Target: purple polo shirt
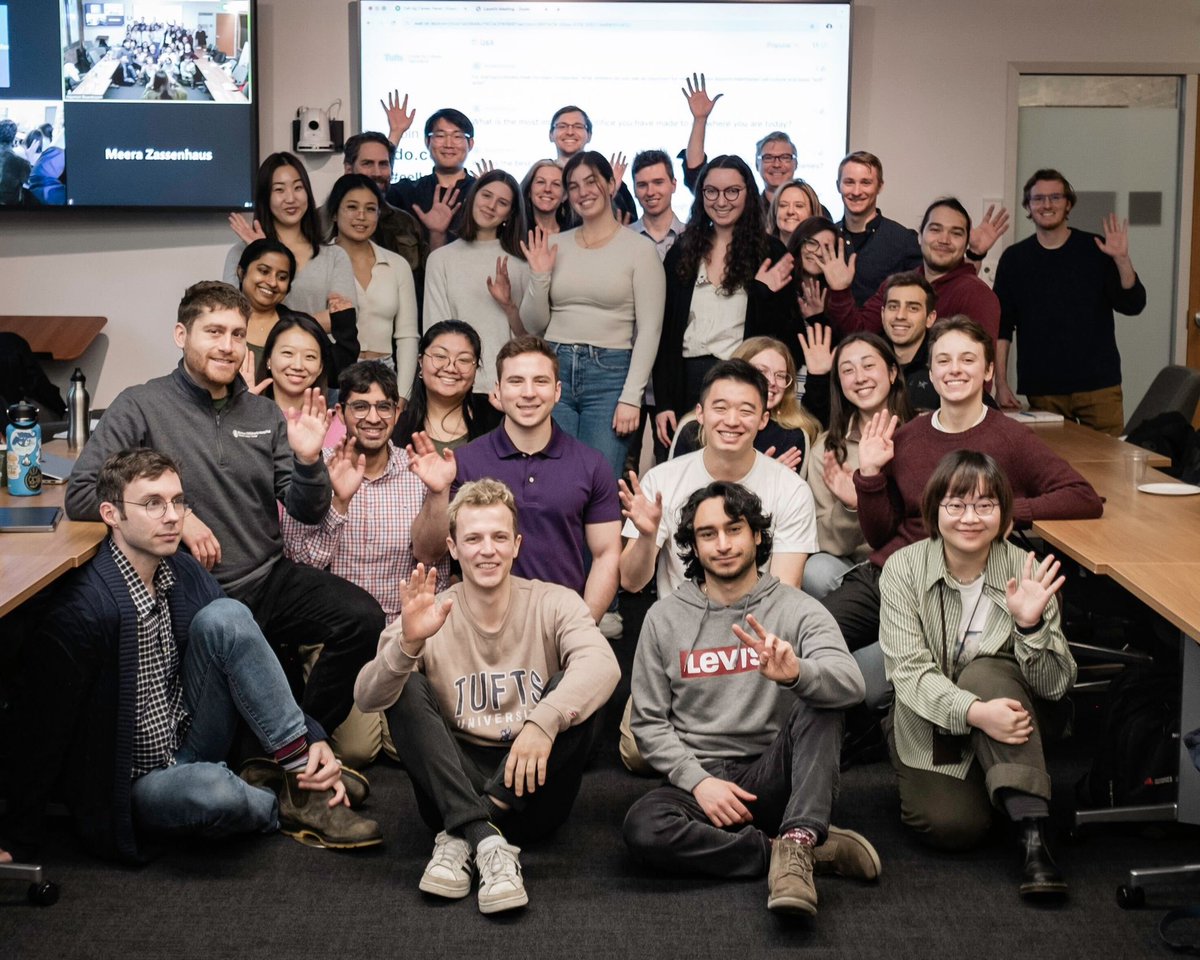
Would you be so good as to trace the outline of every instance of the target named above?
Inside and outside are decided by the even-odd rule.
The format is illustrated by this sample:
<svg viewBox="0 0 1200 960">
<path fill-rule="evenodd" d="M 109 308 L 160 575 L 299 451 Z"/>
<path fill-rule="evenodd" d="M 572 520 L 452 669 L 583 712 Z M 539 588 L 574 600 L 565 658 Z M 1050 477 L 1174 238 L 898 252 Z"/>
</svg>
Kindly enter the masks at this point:
<svg viewBox="0 0 1200 960">
<path fill-rule="evenodd" d="M 457 474 L 451 495 L 465 482 L 486 478 L 503 481 L 513 492 L 516 500 L 522 545 L 512 571 L 515 576 L 561 584 L 582 595 L 586 580 L 585 562 L 586 550 L 585 525 L 622 520 L 616 483 L 606 459 L 597 451 L 553 425 L 550 441 L 542 451 L 529 455 L 517 450 L 502 425 L 455 451 Z"/>
</svg>

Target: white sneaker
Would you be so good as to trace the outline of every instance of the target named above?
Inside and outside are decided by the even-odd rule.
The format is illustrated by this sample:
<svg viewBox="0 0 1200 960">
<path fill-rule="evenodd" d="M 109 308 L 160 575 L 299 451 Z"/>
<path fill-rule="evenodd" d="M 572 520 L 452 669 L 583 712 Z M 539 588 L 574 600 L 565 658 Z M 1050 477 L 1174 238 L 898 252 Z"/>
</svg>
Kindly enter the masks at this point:
<svg viewBox="0 0 1200 960">
<path fill-rule="evenodd" d="M 481 913 L 489 914 L 523 906 L 528 903 L 528 896 L 524 886 L 519 858 L 520 849 L 505 842 L 503 836 L 497 835 L 486 839 L 479 844 L 476 851 L 476 863 L 479 874 L 478 905 Z"/>
<path fill-rule="evenodd" d="M 621 613 L 614 611 L 604 613 L 598 625 L 600 631 L 605 638 L 611 641 L 620 640 L 623 635 L 623 619 Z"/>
<path fill-rule="evenodd" d="M 469 894 L 472 883 L 472 868 L 470 848 L 466 840 L 452 836 L 444 831 L 437 833 L 433 853 L 425 869 L 419 884 L 419 889 L 427 893 L 452 899 L 459 899 Z"/>
</svg>

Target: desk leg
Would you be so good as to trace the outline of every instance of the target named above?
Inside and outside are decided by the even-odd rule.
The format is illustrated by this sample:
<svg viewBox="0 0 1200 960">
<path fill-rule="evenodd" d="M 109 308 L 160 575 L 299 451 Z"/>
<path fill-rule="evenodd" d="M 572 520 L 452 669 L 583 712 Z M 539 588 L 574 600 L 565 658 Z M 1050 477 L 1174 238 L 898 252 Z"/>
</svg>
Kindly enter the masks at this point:
<svg viewBox="0 0 1200 960">
<path fill-rule="evenodd" d="M 1183 741 L 1185 735 L 1200 726 L 1200 643 L 1181 633 L 1183 647 L 1182 662 L 1182 684 L 1178 797 L 1179 819 L 1183 823 L 1200 824 L 1200 776 Z"/>
</svg>

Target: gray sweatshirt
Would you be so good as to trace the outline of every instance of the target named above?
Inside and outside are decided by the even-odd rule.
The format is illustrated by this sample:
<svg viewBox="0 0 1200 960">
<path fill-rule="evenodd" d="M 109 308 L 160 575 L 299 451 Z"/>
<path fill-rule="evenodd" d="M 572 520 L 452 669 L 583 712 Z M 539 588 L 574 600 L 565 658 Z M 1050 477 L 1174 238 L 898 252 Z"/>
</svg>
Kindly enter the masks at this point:
<svg viewBox="0 0 1200 960">
<path fill-rule="evenodd" d="M 865 685 L 857 663 L 850 654 L 834 619 L 818 601 L 766 574 L 744 598 L 729 608 L 712 603 L 694 582 L 687 581 L 648 611 L 637 646 L 632 675 L 632 731 L 643 758 L 678 788 L 690 791 L 708 775 L 703 765 L 709 760 L 758 756 L 766 750 L 784 726 L 797 696 L 816 707 L 844 709 L 863 701 Z M 765 629 L 793 645 L 801 661 L 798 681 L 789 688 L 768 680 L 759 673 L 757 656 L 734 636 L 731 626 L 738 624 L 749 631 L 745 616 L 752 613 Z"/>
<path fill-rule="evenodd" d="M 226 591 L 237 597 L 261 581 L 284 552 L 277 501 L 284 503 L 288 513 L 305 524 L 320 523 L 331 504 L 331 485 L 323 459 L 306 466 L 295 459 L 288 444 L 286 420 L 274 401 L 250 393 L 240 376 L 234 379 L 228 402 L 218 415 L 208 392 L 188 378 L 181 363 L 172 374 L 123 390 L 104 414 L 70 474 L 65 503 L 68 516 L 77 520 L 100 520 L 96 483 L 101 466 L 111 454 L 131 447 L 146 446 L 170 456 L 179 465 L 185 495 L 198 518 L 211 528 L 221 547 L 222 559 L 211 572 Z"/>
</svg>

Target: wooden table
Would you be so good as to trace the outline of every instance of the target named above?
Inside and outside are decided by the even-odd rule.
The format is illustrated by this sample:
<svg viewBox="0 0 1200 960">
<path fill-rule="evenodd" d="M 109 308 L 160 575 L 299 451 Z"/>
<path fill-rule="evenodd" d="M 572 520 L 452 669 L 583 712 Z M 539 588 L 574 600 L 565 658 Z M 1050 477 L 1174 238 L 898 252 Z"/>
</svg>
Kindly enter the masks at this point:
<svg viewBox="0 0 1200 960">
<path fill-rule="evenodd" d="M 47 354 L 54 360 L 74 360 L 82 355 L 107 323 L 107 317 L 75 316 L 0 316 L 0 332 L 16 333 L 28 342 L 34 354 Z"/>
<path fill-rule="evenodd" d="M 1200 639 L 1200 560 L 1193 562 L 1166 563 L 1162 564 L 1119 561 L 1112 565 L 1108 575 L 1190 637 Z M 1194 551 L 1194 555 L 1200 556 L 1200 551 Z"/>
<path fill-rule="evenodd" d="M 107 533 L 107 526 L 100 522 L 76 522 L 64 518 L 54 532 L 18 533 L 0 533 L 0 616 L 6 614 L 70 570 L 83 565 L 96 554 Z M 66 484 L 44 485 L 42 495 L 30 497 L 10 495 L 6 487 L 0 490 L 0 506 L 63 506 Z M 69 456 L 65 441 L 52 441 L 46 445 L 46 450 L 61 456 Z"/>
<path fill-rule="evenodd" d="M 102 99 L 112 83 L 112 78 L 121 61 L 111 53 L 104 56 L 81 80 L 66 96 L 68 100 L 83 99 Z"/>
<path fill-rule="evenodd" d="M 243 92 L 238 89 L 236 83 L 228 73 L 210 59 L 202 58 L 195 61 L 197 67 L 204 80 L 206 88 L 214 101 L 222 103 L 247 103 L 248 99 Z"/>
<path fill-rule="evenodd" d="M 1137 450 L 1148 454 L 1148 465 L 1155 467 L 1165 467 L 1171 464 L 1170 458 L 1100 433 L 1072 421 L 1065 421 L 1058 423 L 1026 424 L 1036 435 L 1066 461 L 1077 467 L 1080 462 L 1102 460 L 1122 460 Z"/>
</svg>

